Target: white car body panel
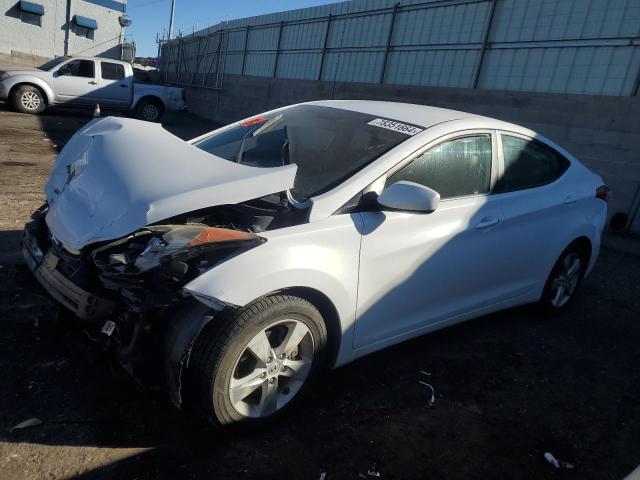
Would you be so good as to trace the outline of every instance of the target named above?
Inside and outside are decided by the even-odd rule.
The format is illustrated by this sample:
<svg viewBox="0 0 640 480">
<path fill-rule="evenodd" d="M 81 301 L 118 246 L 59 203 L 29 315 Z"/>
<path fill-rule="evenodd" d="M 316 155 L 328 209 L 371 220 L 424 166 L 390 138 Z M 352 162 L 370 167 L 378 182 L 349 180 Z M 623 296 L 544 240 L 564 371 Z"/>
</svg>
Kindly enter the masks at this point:
<svg viewBox="0 0 640 480">
<path fill-rule="evenodd" d="M 335 367 L 344 364 L 358 357 L 410 338 L 488 313 L 538 300 L 549 272 L 562 250 L 578 237 L 585 236 L 591 241 L 593 250 L 588 270 L 592 268 L 597 256 L 606 215 L 606 204 L 594 196 L 596 187 L 603 183 L 601 178 L 587 170 L 573 156 L 550 140 L 526 128 L 494 119 L 428 107 L 436 115 L 420 117 L 415 109 L 411 115 L 402 115 L 403 107 L 425 108 L 380 102 L 333 101 L 311 103 L 355 110 L 426 127 L 424 131 L 410 138 L 332 190 L 313 199 L 308 224 L 296 227 L 296 240 L 282 235 L 289 229 L 261 234 L 269 239 L 266 244 L 213 268 L 185 287 L 190 291 L 236 305 L 245 305 L 260 297 L 281 289 L 302 286 L 317 289 L 333 301 L 340 316 L 343 338 Z M 560 179 L 544 187 L 498 195 L 482 195 L 442 201 L 438 210 L 430 214 L 391 212 L 365 212 L 360 214 L 363 224 L 358 288 L 345 297 L 315 278 L 335 278 L 337 283 L 345 281 L 346 270 L 334 276 L 335 263 L 306 260 L 303 276 L 282 274 L 295 271 L 294 264 L 321 251 L 320 259 L 344 247 L 341 235 L 315 236 L 327 220 L 355 216 L 335 213 L 349 199 L 372 184 L 379 194 L 384 183 L 377 180 L 417 151 L 450 135 L 473 130 L 491 131 L 494 135 L 495 175 L 500 175 L 503 169 L 497 132 L 501 130 L 522 135 L 548 145 L 570 160 L 571 166 Z M 575 206 L 569 206 L 552 219 L 554 236 L 542 239 L 539 233 L 517 227 L 524 210 L 537 210 L 528 214 L 541 219 L 536 228 L 541 229 L 549 209 L 558 208 L 559 195 L 570 193 L 580 199 Z M 498 225 L 477 230 L 473 227 L 487 217 L 499 217 Z M 545 188 L 556 194 L 536 199 L 535 194 Z M 510 201 L 509 196 L 522 198 L 520 206 Z M 291 248 L 308 254 L 289 256 Z M 535 250 L 539 256 L 533 263 L 529 249 Z M 521 256 L 515 262 L 513 250 L 518 250 Z M 308 232 L 309 246 L 300 230 Z M 479 251 L 469 260 L 468 251 Z M 251 269 L 251 281 L 247 281 L 247 269 Z M 419 219 L 421 226 L 416 226 L 412 219 Z"/>
<path fill-rule="evenodd" d="M 342 337 L 335 367 L 384 347 L 439 328 L 497 310 L 538 300 L 549 272 L 561 252 L 576 238 L 585 236 L 593 246 L 589 271 L 595 262 L 606 217 L 606 203 L 594 197 L 596 188 L 604 183 L 567 152 L 533 131 L 505 122 L 449 110 L 385 102 L 330 101 L 311 104 L 353 110 L 425 128 L 333 189 L 312 199 L 307 223 L 258 233 L 268 242 L 221 262 L 184 286 L 198 299 L 207 298 L 242 307 L 267 294 L 293 288 L 313 289 L 329 299 L 337 311 Z M 292 188 L 296 171 L 295 165 L 264 169 L 243 166 L 215 157 L 193 146 L 200 138 L 184 143 L 153 124 L 125 119 L 108 119 L 91 124 L 74 136 L 60 155 L 46 189 L 50 207 L 46 220 L 54 236 L 69 248 L 78 249 L 96 241 L 120 238 L 148 224 L 208 206 L 236 203 Z M 371 190 L 381 194 L 387 173 L 420 150 L 432 146 L 448 136 L 479 130 L 493 135 L 492 185 L 504 171 L 499 135 L 503 130 L 545 143 L 565 156 L 572 164 L 559 179 L 542 187 L 495 195 L 479 195 L 443 200 L 437 210 L 429 214 L 373 211 L 340 214 L 339 209 L 360 191 Z M 67 167 L 79 161 L 80 174 L 69 183 Z"/>
<path fill-rule="evenodd" d="M 316 223 L 312 229 L 306 224 L 259 233 L 267 239 L 266 243 L 222 263 L 186 285 L 184 290 L 211 298 L 222 299 L 226 303 L 243 306 L 267 294 L 291 287 L 309 288 L 323 293 L 333 304 L 341 321 L 341 331 L 344 338 L 351 338 L 354 329 L 358 283 L 359 256 L 363 218 L 358 213 L 332 216 Z M 343 353 L 349 355 L 349 349 Z"/>
<path fill-rule="evenodd" d="M 60 154 L 45 187 L 49 208 L 46 221 L 54 237 L 71 250 L 78 250 L 91 243 L 119 238 L 147 225 L 180 214 L 207 207 L 244 201 L 292 188 L 297 167 L 292 165 L 269 169 L 263 169 L 241 165 L 211 155 L 179 139 L 157 124 L 125 118 L 107 117 L 90 123 L 74 135 Z M 69 171 L 75 172 L 75 177 L 69 182 Z"/>
</svg>

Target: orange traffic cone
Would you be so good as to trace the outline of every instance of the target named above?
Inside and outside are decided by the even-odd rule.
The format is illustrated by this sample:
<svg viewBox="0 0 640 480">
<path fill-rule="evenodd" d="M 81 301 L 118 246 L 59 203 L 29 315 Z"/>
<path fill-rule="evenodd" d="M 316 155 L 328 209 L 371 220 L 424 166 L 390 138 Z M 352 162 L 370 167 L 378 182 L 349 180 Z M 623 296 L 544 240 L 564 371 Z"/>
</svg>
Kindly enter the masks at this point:
<svg viewBox="0 0 640 480">
<path fill-rule="evenodd" d="M 101 116 L 100 105 L 98 104 L 96 104 L 96 106 L 94 110 L 93 116 L 94 118 L 98 118 Z"/>
</svg>

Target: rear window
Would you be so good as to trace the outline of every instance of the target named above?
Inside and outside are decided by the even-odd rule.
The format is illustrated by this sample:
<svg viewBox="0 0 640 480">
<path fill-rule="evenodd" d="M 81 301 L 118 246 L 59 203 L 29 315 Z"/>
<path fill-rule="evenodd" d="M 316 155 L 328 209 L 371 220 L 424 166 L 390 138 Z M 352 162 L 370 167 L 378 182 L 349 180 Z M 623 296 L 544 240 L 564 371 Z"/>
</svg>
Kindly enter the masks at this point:
<svg viewBox="0 0 640 480">
<path fill-rule="evenodd" d="M 101 73 L 102 79 L 115 80 L 121 80 L 125 78 L 124 65 L 118 64 L 107 62 L 101 62 Z"/>
<path fill-rule="evenodd" d="M 266 168 L 295 163 L 298 168 L 292 195 L 300 201 L 323 193 L 340 184 L 361 169 L 388 151 L 422 130 L 415 126 L 362 113 L 328 107 L 309 105 L 300 105 L 283 110 L 275 114 L 254 117 L 232 128 L 208 137 L 195 144 L 198 148 L 227 160 L 250 166 Z"/>
</svg>

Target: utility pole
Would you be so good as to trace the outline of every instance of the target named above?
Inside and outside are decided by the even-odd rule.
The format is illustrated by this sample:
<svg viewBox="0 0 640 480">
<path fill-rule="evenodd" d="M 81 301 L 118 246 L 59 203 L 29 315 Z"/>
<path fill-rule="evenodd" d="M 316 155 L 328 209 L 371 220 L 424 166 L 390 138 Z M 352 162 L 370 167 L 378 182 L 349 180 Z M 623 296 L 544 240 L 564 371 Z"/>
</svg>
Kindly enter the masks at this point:
<svg viewBox="0 0 640 480">
<path fill-rule="evenodd" d="M 175 13 L 175 6 L 176 0 L 172 0 L 171 12 L 170 19 L 168 37 L 169 41 L 172 37 L 173 31 L 173 25 Z"/>
</svg>

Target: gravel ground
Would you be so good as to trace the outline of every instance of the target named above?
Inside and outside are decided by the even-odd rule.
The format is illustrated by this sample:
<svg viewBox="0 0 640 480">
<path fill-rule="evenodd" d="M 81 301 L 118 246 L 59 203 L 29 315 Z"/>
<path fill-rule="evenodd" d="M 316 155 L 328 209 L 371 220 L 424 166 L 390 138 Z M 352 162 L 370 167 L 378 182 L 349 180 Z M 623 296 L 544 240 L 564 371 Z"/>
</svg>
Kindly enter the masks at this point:
<svg viewBox="0 0 640 480">
<path fill-rule="evenodd" d="M 113 373 L 106 358 L 88 346 L 81 333 L 56 329 L 54 306 L 23 265 L 17 249 L 23 223 L 42 200 L 42 187 L 60 145 L 91 116 L 85 113 L 62 111 L 36 118 L 7 111 L 0 105 L 0 322 L 0 479 L 103 479 L 248 478 L 311 479 L 358 479 L 375 469 L 382 479 L 428 478 L 557 479 L 621 479 L 640 463 L 640 239 L 608 235 L 596 270 L 586 279 L 573 307 L 559 318 L 544 318 L 530 308 L 520 308 L 485 317 L 387 349 L 331 373 L 308 400 L 288 420 L 262 432 L 229 435 L 210 431 L 193 418 L 174 409 L 162 394 L 140 390 L 127 379 Z M 167 118 L 167 128 L 188 139 L 208 128 L 187 114 Z M 556 469 L 543 459 L 547 451 L 575 468 Z M 43 421 L 40 425 L 13 431 L 9 428 L 32 417 Z M 417 381 L 426 381 L 435 388 L 436 404 L 429 406 L 430 392 Z"/>
</svg>

